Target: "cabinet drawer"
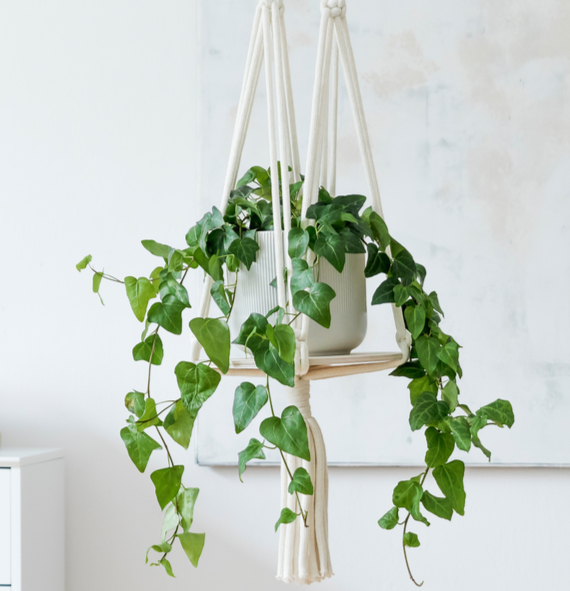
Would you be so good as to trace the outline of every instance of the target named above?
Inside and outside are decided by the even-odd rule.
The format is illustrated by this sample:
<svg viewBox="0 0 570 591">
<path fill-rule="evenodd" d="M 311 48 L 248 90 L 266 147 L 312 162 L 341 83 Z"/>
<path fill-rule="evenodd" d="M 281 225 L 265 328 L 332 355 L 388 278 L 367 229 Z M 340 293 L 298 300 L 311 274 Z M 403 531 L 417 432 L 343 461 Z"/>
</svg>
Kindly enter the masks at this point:
<svg viewBox="0 0 570 591">
<path fill-rule="evenodd" d="M 0 468 L 0 585 L 10 585 L 11 581 L 11 575 L 10 571 L 11 561 L 11 553 L 10 549 L 11 541 L 10 486 L 10 480 L 11 470 L 8 468 Z"/>
</svg>

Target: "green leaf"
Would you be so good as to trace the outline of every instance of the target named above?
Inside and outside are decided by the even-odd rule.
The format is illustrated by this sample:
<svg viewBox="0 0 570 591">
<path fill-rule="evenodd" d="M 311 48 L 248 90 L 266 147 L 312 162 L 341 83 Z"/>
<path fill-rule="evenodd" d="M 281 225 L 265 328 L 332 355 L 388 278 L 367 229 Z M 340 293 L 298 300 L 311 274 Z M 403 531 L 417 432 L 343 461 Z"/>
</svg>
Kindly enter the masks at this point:
<svg viewBox="0 0 570 591">
<path fill-rule="evenodd" d="M 188 412 L 184 406 L 183 400 L 179 400 L 171 409 L 165 418 L 163 426 L 173 440 L 185 449 L 188 449 L 190 442 L 194 424 L 197 415 L 197 411 Z"/>
<path fill-rule="evenodd" d="M 210 291 L 210 293 L 213 299 L 222 313 L 223 315 L 227 316 L 231 310 L 231 306 L 229 302 L 223 281 L 219 280 L 214 283 Z"/>
<path fill-rule="evenodd" d="M 408 547 L 415 548 L 420 546 L 420 543 L 418 537 L 415 533 L 411 532 L 406 532 L 403 537 L 403 541 L 404 545 Z"/>
<path fill-rule="evenodd" d="M 420 484 L 413 480 L 409 480 L 405 481 L 400 481 L 394 489 L 392 499 L 393 504 L 397 507 L 406 509 L 411 512 L 413 506 L 419 503 L 423 494 L 423 490 Z"/>
<path fill-rule="evenodd" d="M 491 453 L 488 449 L 484 447 L 478 436 L 478 432 L 487 425 L 487 416 L 484 414 L 480 414 L 481 411 L 478 411 L 478 413 L 471 421 L 470 428 L 472 439 L 473 445 L 481 450 L 485 455 L 490 462 L 491 458 Z"/>
<path fill-rule="evenodd" d="M 413 361 L 402 364 L 392 371 L 389 375 L 399 377 L 406 377 L 412 379 L 421 378 L 425 376 L 425 371 L 421 365 L 418 361 Z"/>
<path fill-rule="evenodd" d="M 431 374 L 435 372 L 438 362 L 438 354 L 441 348 L 438 338 L 422 336 L 416 340 L 415 344 L 420 362 L 427 372 Z"/>
<path fill-rule="evenodd" d="M 391 244 L 391 239 L 386 224 L 379 214 L 373 211 L 371 207 L 369 207 L 362 213 L 362 218 L 372 229 L 374 239 L 378 242 L 382 250 L 384 250 Z"/>
<path fill-rule="evenodd" d="M 302 257 L 306 252 L 309 242 L 310 237 L 308 232 L 300 227 L 293 228 L 289 231 L 288 240 L 288 254 L 291 259 Z"/>
<path fill-rule="evenodd" d="M 146 338 L 145 340 L 134 347 L 132 352 L 133 358 L 136 361 L 142 360 L 148 362 L 150 361 L 152 354 L 152 365 L 161 365 L 164 353 L 163 350 L 163 344 L 159 335 L 155 333 Z"/>
<path fill-rule="evenodd" d="M 76 269 L 80 272 L 86 268 L 92 260 L 92 255 L 86 255 L 80 262 L 76 264 Z"/>
<path fill-rule="evenodd" d="M 423 377 L 413 379 L 408 385 L 408 389 L 410 390 L 410 400 L 413 407 L 416 402 L 418 397 L 424 392 L 430 392 L 436 396 L 438 392 L 438 387 L 436 382 L 426 375 L 421 376 Z"/>
<path fill-rule="evenodd" d="M 93 274 L 92 287 L 92 291 L 95 293 L 99 294 L 99 293 L 101 282 L 103 278 L 103 273 L 101 272 L 97 272 Z M 101 303 L 103 303 L 103 301 L 101 298 Z"/>
<path fill-rule="evenodd" d="M 268 401 L 268 393 L 266 388 L 261 385 L 256 386 L 248 382 L 243 382 L 235 391 L 233 407 L 233 415 L 236 434 L 240 434 L 251 422 Z"/>
<path fill-rule="evenodd" d="M 145 406 L 145 394 L 137 391 L 133 391 L 126 395 L 125 400 L 125 406 L 129 411 L 135 415 L 140 418 L 144 414 Z"/>
<path fill-rule="evenodd" d="M 290 363 L 283 360 L 276 348 L 268 341 L 264 339 L 254 351 L 254 358 L 256 366 L 270 377 L 275 379 L 284 385 L 294 387 L 295 371 L 295 367 L 294 363 Z"/>
<path fill-rule="evenodd" d="M 140 243 L 142 243 L 143 247 L 152 254 L 156 256 L 164 258 L 167 261 L 170 255 L 170 254 L 174 249 L 167 245 L 162 244 L 157 242 L 153 240 L 144 240 Z"/>
<path fill-rule="evenodd" d="M 407 286 L 412 284 L 416 277 L 417 271 L 415 263 L 410 253 L 407 250 L 403 249 L 394 256 L 391 268 L 392 274 L 401 279 L 403 284 Z"/>
<path fill-rule="evenodd" d="M 460 417 L 456 418 L 450 418 L 449 423 L 454 438 L 458 448 L 467 452 L 471 449 L 471 434 L 469 425 L 465 417 Z"/>
<path fill-rule="evenodd" d="M 161 558 L 160 563 L 164 568 L 167 574 L 172 577 L 175 578 L 175 576 L 173 572 L 172 567 L 170 563 L 166 558 Z"/>
<path fill-rule="evenodd" d="M 164 541 L 160 544 L 156 544 L 151 546 L 147 551 L 146 555 L 145 564 L 148 563 L 148 556 L 151 550 L 152 550 L 158 553 L 168 553 L 172 550 L 172 546 L 168 542 Z M 154 563 L 150 566 L 158 566 L 160 563 Z"/>
<path fill-rule="evenodd" d="M 238 453 L 239 475 L 240 481 L 243 482 L 241 477 L 247 466 L 247 462 L 253 459 L 261 459 L 265 460 L 266 458 L 263 448 L 264 444 L 253 437 L 246 448 L 242 451 Z"/>
<path fill-rule="evenodd" d="M 297 291 L 303 290 L 311 287 L 314 283 L 314 277 L 312 269 L 309 269 L 308 263 L 304 260 L 299 258 L 294 258 L 292 261 L 293 274 L 291 282 L 291 290 L 294 297 Z"/>
<path fill-rule="evenodd" d="M 190 308 L 188 293 L 185 287 L 176 280 L 172 273 L 166 273 L 161 280 L 159 291 L 160 296 L 163 301 L 169 296 L 173 296 L 177 300 L 183 304 L 185 308 Z"/>
<path fill-rule="evenodd" d="M 433 468 L 445 464 L 453 452 L 455 447 L 455 442 L 452 435 L 445 433 L 440 433 L 435 427 L 429 427 L 425 433 L 428 449 L 426 453 L 425 460 L 428 467 Z"/>
<path fill-rule="evenodd" d="M 451 520 L 453 512 L 451 502 L 445 498 L 437 497 L 426 491 L 424 491 L 421 501 L 426 510 L 439 517 L 444 519 Z"/>
<path fill-rule="evenodd" d="M 190 328 L 211 361 L 225 374 L 229 369 L 229 362 L 231 342 L 230 331 L 228 326 L 225 320 L 210 318 L 196 318 L 190 321 Z"/>
<path fill-rule="evenodd" d="M 420 505 L 419 501 L 416 501 L 412 506 L 410 513 L 413 519 L 424 524 L 429 527 L 430 526 L 430 522 L 425 518 L 420 509 Z"/>
<path fill-rule="evenodd" d="M 366 278 L 372 277 L 380 273 L 389 273 L 391 263 L 389 257 L 384 253 L 379 251 L 378 246 L 373 243 L 368 243 L 367 248 L 368 254 L 367 261 L 364 273 Z"/>
<path fill-rule="evenodd" d="M 339 235 L 330 234 L 325 236 L 322 232 L 318 237 L 314 247 L 314 250 L 316 254 L 324 258 L 340 273 L 341 273 L 344 267 L 346 259 L 346 250 L 344 241 Z"/>
<path fill-rule="evenodd" d="M 493 421 L 501 425 L 505 425 L 510 428 L 511 428 L 515 421 L 514 414 L 511 403 L 505 400 L 499 399 L 490 404 L 482 407 L 477 412 L 477 414 L 485 414 L 489 420 Z"/>
<path fill-rule="evenodd" d="M 235 344 L 246 346 L 248 348 L 254 353 L 264 340 L 268 324 L 267 318 L 260 314 L 252 313 L 242 325 L 238 336 L 234 341 Z"/>
<path fill-rule="evenodd" d="M 178 335 L 182 334 L 182 313 L 185 307 L 179 300 L 172 296 L 167 296 L 163 301 L 153 304 L 148 313 L 148 321 L 159 325 L 169 332 Z"/>
<path fill-rule="evenodd" d="M 423 286 L 427 274 L 426 269 L 422 264 L 416 263 L 417 274 L 419 281 L 419 283 Z"/>
<path fill-rule="evenodd" d="M 228 251 L 236 256 L 240 262 L 242 262 L 249 271 L 251 266 L 256 259 L 256 255 L 260 248 L 257 242 L 250 238 L 245 237 L 245 238 L 234 240 L 230 245 Z"/>
<path fill-rule="evenodd" d="M 151 473 L 151 479 L 155 486 L 155 491 L 157 499 L 162 510 L 175 498 L 179 491 L 181 485 L 181 481 L 185 466 L 180 465 L 158 470 Z"/>
<path fill-rule="evenodd" d="M 408 330 L 410 331 L 414 340 L 420 336 L 425 326 L 426 316 L 425 311 L 422 306 L 408 305 L 405 310 L 404 314 Z"/>
<path fill-rule="evenodd" d="M 418 398 L 415 405 L 410 412 L 409 423 L 413 432 L 425 425 L 429 425 L 438 422 L 448 414 L 448 407 L 446 403 L 437 400 L 436 396 L 429 392 L 423 392 Z"/>
<path fill-rule="evenodd" d="M 127 449 L 128 455 L 137 468 L 142 474 L 145 470 L 152 452 L 157 449 L 163 449 L 159 444 L 144 432 L 139 432 L 135 425 L 131 424 L 121 430 L 120 435 Z"/>
<path fill-rule="evenodd" d="M 446 498 L 450 501 L 453 508 L 459 515 L 464 515 L 465 499 L 466 497 L 463 482 L 465 467 L 464 462 L 455 460 L 447 464 L 434 468 L 433 475 L 440 489 Z"/>
<path fill-rule="evenodd" d="M 180 516 L 180 523 L 183 529 L 184 533 L 188 532 L 192 525 L 193 519 L 194 508 L 199 492 L 199 488 L 186 488 L 179 492 L 176 499 L 177 510 Z"/>
<path fill-rule="evenodd" d="M 292 511 L 288 508 L 283 508 L 279 518 L 275 525 L 275 533 L 281 524 L 288 524 L 294 522 L 298 515 Z"/>
<path fill-rule="evenodd" d="M 378 521 L 378 525 L 383 529 L 388 530 L 395 528 L 398 523 L 399 519 L 399 512 L 398 508 L 394 506 Z"/>
<path fill-rule="evenodd" d="M 459 390 L 455 381 L 450 379 L 448 383 L 447 383 L 442 390 L 442 400 L 448 403 L 450 413 L 454 412 L 458 404 L 458 400 Z"/>
<path fill-rule="evenodd" d="M 409 296 L 408 288 L 403 285 L 399 284 L 394 287 L 394 302 L 397 307 L 401 307 L 408 300 Z"/>
<path fill-rule="evenodd" d="M 363 254 L 367 252 L 363 244 L 361 235 L 357 229 L 353 229 L 346 227 L 341 230 L 340 235 L 344 242 L 347 254 Z"/>
<path fill-rule="evenodd" d="M 294 471 L 293 478 L 289 485 L 288 490 L 289 494 L 294 494 L 296 492 L 306 495 L 313 495 L 314 491 L 310 476 L 305 468 L 299 467 Z"/>
<path fill-rule="evenodd" d="M 394 288 L 400 284 L 399 280 L 393 277 L 390 277 L 383 282 L 376 290 L 373 296 L 372 301 L 372 305 L 377 305 L 385 303 L 395 303 Z"/>
<path fill-rule="evenodd" d="M 285 407 L 280 419 L 279 417 L 271 417 L 264 420 L 260 426 L 260 432 L 263 437 L 283 451 L 300 458 L 310 461 L 310 455 L 306 423 L 298 408 L 294 406 Z"/>
<path fill-rule="evenodd" d="M 366 202 L 366 197 L 362 195 L 353 194 L 351 195 L 341 196 L 335 197 L 332 201 L 333 204 L 339 204 L 343 206 L 343 210 L 354 215 L 354 216 L 358 216 L 360 210 Z"/>
<path fill-rule="evenodd" d="M 188 533 L 178 534 L 178 538 L 185 553 L 194 567 L 198 567 L 199 560 L 202 553 L 205 541 L 205 533 Z"/>
<path fill-rule="evenodd" d="M 162 421 L 160 419 L 157 414 L 156 405 L 155 401 L 151 398 L 147 398 L 145 402 L 145 410 L 143 414 L 136 423 L 138 431 L 143 431 L 148 428 L 154 426 L 158 426 L 162 425 Z"/>
<path fill-rule="evenodd" d="M 140 322 L 143 322 L 145 317 L 147 308 L 149 301 L 155 297 L 155 291 L 149 279 L 145 277 L 142 277 L 138 279 L 129 276 L 125 278 L 125 282 L 126 292 L 133 311 L 135 315 Z"/>
<path fill-rule="evenodd" d="M 439 351 L 437 355 L 440 360 L 444 363 L 452 368 L 456 372 L 458 371 L 459 359 L 459 355 L 458 346 L 456 342 L 450 341 L 443 346 Z"/>
<path fill-rule="evenodd" d="M 163 522 L 161 530 L 161 539 L 164 544 L 167 538 L 168 532 L 172 530 L 178 526 L 180 520 L 178 515 L 174 504 L 170 504 L 164 513 Z M 147 554 L 148 557 L 148 551 Z"/>
<path fill-rule="evenodd" d="M 223 259 L 216 255 L 212 255 L 209 260 L 207 273 L 215 280 L 213 281 L 223 280 L 224 277 L 223 272 Z"/>
<path fill-rule="evenodd" d="M 293 304 L 295 308 L 325 328 L 330 328 L 331 318 L 330 303 L 336 296 L 335 291 L 327 284 L 321 282 L 312 284 L 309 291 L 298 291 L 293 294 Z"/>
<path fill-rule="evenodd" d="M 439 302 L 437 293 L 434 291 L 429 294 L 429 300 L 431 303 L 434 309 L 444 316 L 444 313 L 441 307 Z"/>
<path fill-rule="evenodd" d="M 205 401 L 215 392 L 221 379 L 220 374 L 213 369 L 207 366 L 202 363 L 196 364 L 189 362 L 179 362 L 174 370 L 184 406 L 191 415 L 195 415 L 200 409 Z"/>
<path fill-rule="evenodd" d="M 296 346 L 295 335 L 294 331 L 288 324 L 278 324 L 274 327 L 268 325 L 266 333 L 270 341 L 277 350 L 281 358 L 288 363 L 294 363 Z"/>
</svg>

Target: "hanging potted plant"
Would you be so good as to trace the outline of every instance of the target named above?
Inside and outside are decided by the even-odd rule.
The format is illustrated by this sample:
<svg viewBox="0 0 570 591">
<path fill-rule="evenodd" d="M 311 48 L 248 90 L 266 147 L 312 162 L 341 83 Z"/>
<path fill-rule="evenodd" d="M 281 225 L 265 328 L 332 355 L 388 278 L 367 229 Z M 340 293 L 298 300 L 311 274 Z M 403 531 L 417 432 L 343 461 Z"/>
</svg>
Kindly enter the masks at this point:
<svg viewBox="0 0 570 591">
<path fill-rule="evenodd" d="M 326 331 L 336 322 L 344 327 L 342 314 L 332 316 L 331 304 L 342 290 L 355 288 L 353 274 L 360 270 L 360 281 L 377 276 L 379 284 L 371 299 L 372 305 L 392 304 L 403 310 L 405 321 L 413 342 L 409 359 L 390 374 L 408 378 L 411 406 L 409 421 L 411 431 L 425 429 L 426 445 L 425 468 L 419 475 L 395 485 L 392 507 L 378 522 L 386 530 L 403 524 L 403 549 L 419 546 L 418 536 L 409 530 L 410 519 L 430 525 L 423 511 L 444 519 L 464 513 L 463 461 L 448 461 L 455 448 L 467 452 L 474 445 L 490 459 L 490 452 L 481 444 L 480 431 L 488 425 L 512 427 L 514 420 L 511 403 L 500 399 L 475 411 L 459 401 L 460 345 L 441 328 L 443 313 L 436 292 L 423 289 L 427 271 L 389 233 L 383 219 L 370 208 L 362 211 L 366 198 L 357 194 L 333 198 L 321 187 L 318 202 L 308 209 L 307 217 L 315 223 L 304 228 L 301 222 L 302 182 L 290 187 L 291 227 L 286 244 L 292 271 L 287 281 L 293 312 L 275 304 L 271 264 L 257 275 L 252 271 L 263 264 L 262 255 L 274 223 L 271 211 L 270 171 L 255 167 L 250 169 L 232 192 L 225 213 L 213 208 L 186 234 L 186 246 L 176 248 L 145 239 L 141 244 L 161 261 L 146 277 L 119 279 L 93 267 L 89 255 L 76 266 L 79 271 L 89 267 L 93 272 L 93 291 L 98 293 L 103 279 L 124 284 L 133 313 L 145 326 L 140 342 L 133 347 L 133 360 L 148 363 L 147 390 L 130 392 L 124 400 L 129 416 L 120 434 L 132 462 L 143 473 L 154 450 L 164 449 L 166 466 L 150 474 L 164 519 L 161 537 L 148 551 L 153 553 L 152 564 L 160 564 L 173 576 L 168 556 L 174 544 L 179 542 L 193 565 L 197 567 L 206 535 L 190 531 L 198 490 L 183 482 L 184 465 L 175 465 L 168 447 L 174 442 L 188 449 L 198 412 L 218 388 L 222 375 L 229 372 L 231 344 L 240 345 L 266 377 L 263 384 L 242 383 L 235 391 L 233 410 L 236 433 L 245 430 L 258 413 L 267 411 L 270 416 L 261 423 L 260 432 L 239 455 L 240 480 L 250 460 L 265 458 L 264 448 L 278 448 L 289 476 L 288 492 L 297 499 L 298 513 L 284 507 L 274 529 L 300 519 L 307 526 L 311 520 L 303 501 L 314 493 L 312 478 L 304 467 L 290 470 L 288 457 L 311 461 L 306 422 L 298 408 L 290 405 L 279 418 L 274 412 L 269 377 L 289 387 L 295 386 L 296 336 L 292 325 L 302 313 Z M 220 316 L 191 319 L 188 326 L 208 357 L 197 363 L 181 360 L 174 372 L 180 393 L 175 401 L 162 402 L 151 395 L 151 366 L 161 364 L 165 352 L 160 333 L 183 334 L 183 314 L 191 306 L 184 282 L 189 272 L 204 273 L 212 279 L 211 295 L 220 310 Z M 348 352 L 363 336 L 366 318 L 360 302 L 347 298 L 355 307 L 350 313 L 360 323 L 347 342 L 343 327 L 331 349 Z M 429 492 L 424 482 L 431 471 L 439 491 Z M 334 287 L 323 280 L 330 264 Z M 239 295 L 244 284 L 248 291 Z"/>
</svg>

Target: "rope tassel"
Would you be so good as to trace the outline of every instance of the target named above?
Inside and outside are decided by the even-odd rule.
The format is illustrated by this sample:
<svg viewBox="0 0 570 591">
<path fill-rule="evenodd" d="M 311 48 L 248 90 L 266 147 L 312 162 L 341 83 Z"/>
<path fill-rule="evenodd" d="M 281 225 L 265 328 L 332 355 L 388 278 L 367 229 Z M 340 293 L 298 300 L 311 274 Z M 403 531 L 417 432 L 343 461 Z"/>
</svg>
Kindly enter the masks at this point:
<svg viewBox="0 0 570 591">
<path fill-rule="evenodd" d="M 307 461 L 294 456 L 287 455 L 287 462 L 292 473 L 301 466 L 309 473 L 314 489 L 313 495 L 300 495 L 303 508 L 307 514 L 307 528 L 300 516 L 293 523 L 280 526 L 279 558 L 277 579 L 287 583 L 294 583 L 305 585 L 320 581 L 333 576 L 328 543 L 328 475 L 326 453 L 322 432 L 316 420 L 312 417 L 310 403 L 310 382 L 298 378 L 295 388 L 287 388 L 287 404 L 297 406 L 306 422 L 307 428 L 311 461 Z M 287 507 L 296 513 L 300 513 L 296 496 L 288 493 L 290 477 L 283 463 L 281 469 L 281 502 L 283 508 Z"/>
</svg>

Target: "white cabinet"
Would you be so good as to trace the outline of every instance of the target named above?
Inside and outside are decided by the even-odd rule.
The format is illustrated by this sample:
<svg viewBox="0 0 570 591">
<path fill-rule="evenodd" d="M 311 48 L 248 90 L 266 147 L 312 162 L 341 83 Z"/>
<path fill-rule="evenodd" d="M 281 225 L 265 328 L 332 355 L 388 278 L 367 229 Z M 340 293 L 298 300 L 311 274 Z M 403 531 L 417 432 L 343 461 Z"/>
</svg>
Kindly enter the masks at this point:
<svg viewBox="0 0 570 591">
<path fill-rule="evenodd" d="M 0 449 L 0 590 L 5 588 L 11 591 L 65 591 L 64 561 L 64 463 L 62 450 L 22 449 L 9 449 Z"/>
</svg>

